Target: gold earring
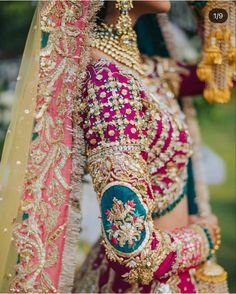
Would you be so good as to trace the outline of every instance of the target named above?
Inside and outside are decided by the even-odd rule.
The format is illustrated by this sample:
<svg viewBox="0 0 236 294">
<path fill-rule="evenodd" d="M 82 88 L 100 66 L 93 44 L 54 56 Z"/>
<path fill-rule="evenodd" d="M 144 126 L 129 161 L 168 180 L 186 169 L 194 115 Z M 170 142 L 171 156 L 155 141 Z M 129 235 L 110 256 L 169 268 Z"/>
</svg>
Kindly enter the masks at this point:
<svg viewBox="0 0 236 294">
<path fill-rule="evenodd" d="M 132 21 L 130 15 L 129 17 L 129 12 L 133 7 L 133 5 L 132 0 L 116 0 L 116 8 L 119 10 L 120 14 L 117 21 L 116 27 L 117 33 L 120 37 L 120 42 L 122 42 L 124 46 L 136 45 L 136 35 L 132 27 Z"/>
</svg>

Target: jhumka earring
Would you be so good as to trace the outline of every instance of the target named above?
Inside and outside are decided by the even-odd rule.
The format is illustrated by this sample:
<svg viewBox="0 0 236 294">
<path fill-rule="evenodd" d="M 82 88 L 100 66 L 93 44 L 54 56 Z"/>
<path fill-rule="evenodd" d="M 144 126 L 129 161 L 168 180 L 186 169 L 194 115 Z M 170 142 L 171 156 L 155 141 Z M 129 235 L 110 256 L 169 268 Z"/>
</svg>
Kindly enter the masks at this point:
<svg viewBox="0 0 236 294">
<path fill-rule="evenodd" d="M 97 26 L 91 46 L 98 49 L 111 56 L 115 60 L 124 65 L 133 69 L 143 76 L 145 73 L 142 64 L 142 59 L 137 44 L 137 36 L 132 26 L 132 20 L 128 12 L 133 8 L 132 0 L 116 0 L 116 7 L 119 11 L 119 16 L 115 25 L 102 23 L 98 26 Z"/>
<path fill-rule="evenodd" d="M 129 12 L 133 7 L 133 5 L 132 0 L 117 0 L 116 3 L 116 8 L 119 10 L 120 14 L 116 25 L 117 33 L 120 37 L 121 46 L 127 46 L 127 47 L 131 46 L 135 47 L 137 42 L 136 37 L 135 31 L 133 30 L 132 25 L 131 17 L 129 16 Z"/>
<path fill-rule="evenodd" d="M 226 103 L 230 100 L 231 90 L 233 85 L 232 81 L 236 64 L 235 30 L 236 26 L 235 21 L 235 8 L 236 2 L 232 1 L 214 1 L 210 0 L 203 9 L 204 17 L 204 47 L 202 60 L 198 67 L 197 73 L 199 78 L 206 83 L 206 86 L 203 95 L 208 102 Z"/>
</svg>

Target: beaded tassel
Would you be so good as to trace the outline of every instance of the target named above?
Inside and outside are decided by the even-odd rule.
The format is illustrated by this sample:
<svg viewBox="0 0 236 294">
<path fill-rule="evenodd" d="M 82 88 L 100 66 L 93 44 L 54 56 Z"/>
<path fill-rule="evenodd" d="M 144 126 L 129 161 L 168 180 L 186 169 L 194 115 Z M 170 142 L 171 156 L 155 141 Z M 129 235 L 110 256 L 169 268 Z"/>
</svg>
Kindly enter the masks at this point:
<svg viewBox="0 0 236 294">
<path fill-rule="evenodd" d="M 205 263 L 199 268 L 197 270 L 195 276 L 197 280 L 197 285 L 198 293 L 228 293 L 227 278 L 227 274 L 222 267 L 214 262 L 214 261 L 210 260 Z"/>
<path fill-rule="evenodd" d="M 219 265 L 215 262 L 215 258 L 214 256 L 215 252 L 219 249 L 219 246 L 221 242 L 221 236 L 219 228 L 215 227 L 214 232 L 216 241 L 213 243 L 211 236 L 207 228 L 203 228 L 208 240 L 210 252 L 208 257 L 208 261 L 201 265 L 196 271 L 195 276 L 197 281 L 197 285 L 198 293 L 228 293 L 227 276 L 227 272 Z"/>
<path fill-rule="evenodd" d="M 204 46 L 203 57 L 198 67 L 197 73 L 200 80 L 205 81 L 206 85 L 203 95 L 208 102 L 226 103 L 230 100 L 231 90 L 233 85 L 232 81 L 236 62 L 235 33 L 235 1 L 229 1 L 222 2 L 216 1 L 208 1 L 208 3 L 203 10 L 204 14 Z M 213 9 L 221 9 L 227 12 L 228 17 L 224 22 L 220 23 L 219 22 L 215 23 L 209 20 L 209 14 Z"/>
</svg>

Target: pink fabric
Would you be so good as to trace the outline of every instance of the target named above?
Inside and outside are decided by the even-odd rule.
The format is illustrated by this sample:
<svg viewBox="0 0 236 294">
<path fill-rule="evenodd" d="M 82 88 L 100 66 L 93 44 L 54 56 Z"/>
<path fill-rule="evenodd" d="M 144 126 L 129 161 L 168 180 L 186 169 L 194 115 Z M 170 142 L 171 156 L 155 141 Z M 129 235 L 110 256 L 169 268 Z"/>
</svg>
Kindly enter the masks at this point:
<svg viewBox="0 0 236 294">
<path fill-rule="evenodd" d="M 41 86 L 46 90 L 51 79 L 45 80 L 45 76 L 57 77 L 52 87 L 47 90 L 50 97 L 46 97 L 38 95 L 36 101 L 36 112 L 39 112 L 41 108 L 49 98 L 51 99 L 42 118 L 39 118 L 36 124 L 37 130 L 37 137 L 31 147 L 31 152 L 35 152 L 36 156 L 41 153 L 41 161 L 35 164 L 35 156 L 29 160 L 28 169 L 31 173 L 36 173 L 51 160 L 50 153 L 57 152 L 50 166 L 41 171 L 45 173 L 43 186 L 37 188 L 40 192 L 35 193 L 31 189 L 40 176 L 26 183 L 26 189 L 24 193 L 23 200 L 32 204 L 29 208 L 25 210 L 29 217 L 17 228 L 16 235 L 19 240 L 26 238 L 25 244 L 16 241 L 17 246 L 20 256 L 20 262 L 17 266 L 17 275 L 13 287 L 16 292 L 38 292 L 45 292 L 57 292 L 62 266 L 62 258 L 64 250 L 65 239 L 67 235 L 68 207 L 71 191 L 67 188 L 71 183 L 72 166 L 70 153 L 72 149 L 73 141 L 71 130 L 72 128 L 72 114 L 74 93 L 76 93 L 77 81 L 77 73 L 69 72 L 69 61 L 73 64 L 78 64 L 81 57 L 81 48 L 84 42 L 83 33 L 85 27 L 88 10 L 89 1 L 85 0 L 80 3 L 82 12 L 81 16 L 69 19 L 64 16 L 66 9 L 74 9 L 72 1 L 57 1 L 51 4 L 45 1 L 44 5 L 50 5 L 45 18 L 55 24 L 54 30 L 50 33 L 50 37 L 54 36 L 66 22 L 66 29 L 62 28 L 63 33 L 67 34 L 67 30 L 76 28 L 78 34 L 70 35 L 74 42 L 70 43 L 62 40 L 56 45 L 61 49 L 62 55 L 59 51 L 54 51 L 53 60 L 56 63 L 46 73 L 41 62 L 40 67 L 40 77 L 39 81 Z M 57 207 L 53 206 L 50 199 L 56 195 L 57 191 L 56 185 L 51 192 L 50 188 L 54 182 L 58 181 L 63 194 L 63 202 Z M 50 207 L 52 213 L 58 209 L 58 215 L 55 217 L 52 229 L 48 230 L 47 218 L 51 216 L 42 212 L 45 207 Z M 58 119 L 62 117 L 63 130 L 62 134 L 57 134 Z M 58 253 L 56 260 L 50 264 L 48 261 L 54 253 Z M 39 194 L 40 198 L 41 209 L 33 210 L 37 205 Z M 70 155 L 66 158 L 66 162 L 63 161 L 63 150 Z M 60 66 L 63 70 L 58 77 L 56 72 Z M 52 56 L 46 54 L 47 61 L 52 61 Z M 25 257 L 25 251 L 33 253 L 26 258 Z M 54 49 L 56 39 L 50 46 Z M 59 172 L 65 184 L 58 177 Z M 63 61 L 66 61 L 66 65 L 63 69 Z M 41 129 L 37 126 L 40 121 Z M 60 111 L 65 111 L 62 116 Z M 48 119 L 51 120 L 47 125 Z M 27 284 L 29 289 L 25 288 Z"/>
</svg>

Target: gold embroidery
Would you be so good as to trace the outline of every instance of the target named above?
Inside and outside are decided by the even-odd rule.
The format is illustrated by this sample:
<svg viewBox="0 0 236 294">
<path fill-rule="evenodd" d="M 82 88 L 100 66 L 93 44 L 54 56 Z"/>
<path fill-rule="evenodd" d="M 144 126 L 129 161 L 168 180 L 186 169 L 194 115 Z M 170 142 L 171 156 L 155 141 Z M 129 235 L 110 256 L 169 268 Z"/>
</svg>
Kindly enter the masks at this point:
<svg viewBox="0 0 236 294">
<path fill-rule="evenodd" d="M 121 248 L 126 244 L 127 242 L 129 246 L 134 246 L 134 242 L 139 241 L 141 237 L 141 233 L 144 229 L 143 223 L 144 221 L 144 216 L 134 216 L 135 208 L 135 204 L 133 200 L 130 200 L 126 203 L 124 203 L 115 197 L 113 199 L 113 205 L 111 210 L 106 210 L 107 219 L 111 224 L 111 228 L 107 230 L 109 240 L 115 239 Z"/>
<path fill-rule="evenodd" d="M 15 230 L 16 246 L 20 256 L 20 262 L 17 266 L 17 275 L 11 284 L 11 292 L 57 292 L 58 288 L 63 287 L 61 278 L 57 286 L 49 270 L 52 266 L 57 266 L 59 245 L 67 227 L 67 223 L 61 223 L 61 212 L 66 209 L 64 205 L 68 202 L 71 190 L 70 179 L 64 170 L 70 163 L 72 151 L 66 142 L 65 133 L 70 127 L 71 108 L 73 108 L 73 100 L 76 93 L 74 88 L 78 79 L 78 65 L 77 61 L 79 57 L 76 38 L 82 34 L 77 25 L 78 20 L 85 23 L 85 19 L 80 19 L 83 13 L 82 8 L 83 2 L 73 1 L 53 1 L 43 3 L 41 11 L 41 30 L 49 34 L 47 45 L 40 51 L 40 65 L 38 90 L 34 132 L 38 137 L 32 142 L 27 175 L 25 186 L 24 200 L 22 204 L 22 209 L 26 218 L 23 224 L 16 225 Z M 55 112 L 51 113 L 51 105 Z M 56 91 L 55 82 L 58 82 Z"/>
<path fill-rule="evenodd" d="M 129 184 L 135 189 L 137 189 L 140 195 L 142 195 L 142 200 L 147 206 L 149 211 L 153 209 L 153 199 L 151 199 L 147 193 L 148 189 L 151 191 L 151 188 L 149 180 L 149 175 L 146 163 L 139 153 L 113 153 L 113 155 L 106 156 L 93 161 L 88 165 L 88 169 L 93 181 L 94 188 L 100 201 L 102 194 L 103 190 L 107 187 L 109 183 L 116 181 Z"/>
<path fill-rule="evenodd" d="M 148 86 L 147 97 L 144 103 L 148 109 L 148 121 L 155 121 L 156 124 L 161 122 L 161 132 L 159 137 L 155 144 L 149 149 L 148 158 L 148 165 L 151 174 L 150 176 L 152 185 L 158 186 L 162 189 L 162 193 L 154 190 L 153 193 L 155 197 L 156 209 L 158 211 L 162 211 L 167 208 L 169 204 L 173 203 L 182 193 L 187 180 L 187 168 L 186 168 L 189 156 L 192 154 L 191 141 L 184 119 L 183 115 L 173 96 L 170 99 L 167 94 L 164 97 L 157 94 L 157 86 L 153 87 Z M 157 134 L 158 124 L 152 128 L 148 128 L 149 142 L 153 142 Z M 184 131 L 186 139 L 185 144 L 179 141 L 180 132 Z M 164 174 L 158 172 L 159 168 L 164 168 L 165 172 Z M 167 148 L 164 147 L 169 137 L 170 141 Z M 164 181 L 165 177 L 169 179 L 169 185 Z M 178 168 L 178 164 L 182 164 L 184 167 L 180 169 Z M 160 89 L 163 89 L 163 83 L 160 83 Z M 151 83 L 152 84 L 157 80 L 153 80 Z M 163 96 L 165 94 L 165 90 L 162 93 Z M 176 153 L 180 151 L 180 155 Z"/>
<path fill-rule="evenodd" d="M 170 238 L 168 234 L 166 233 L 155 230 L 157 240 L 159 241 L 157 248 L 155 250 L 151 250 L 149 244 L 144 248 L 139 256 L 122 263 L 131 268 L 129 272 L 123 275 L 126 281 L 132 284 L 139 282 L 142 284 L 147 285 L 153 280 L 153 274 L 158 268 L 164 260 L 169 253 L 175 251 L 175 246 L 171 244 Z M 150 243 L 151 243 L 152 239 L 150 237 Z"/>
<path fill-rule="evenodd" d="M 141 252 L 148 242 L 150 238 L 151 233 L 152 229 L 152 219 L 151 221 L 149 210 L 146 204 L 146 201 L 142 197 L 138 190 L 128 183 L 115 181 L 110 183 L 109 183 L 101 193 L 102 196 L 106 190 L 113 186 L 120 186 L 127 187 L 136 193 L 141 203 L 147 214 L 147 216 L 145 220 L 144 218 L 142 222 L 143 228 L 143 232 L 144 230 L 146 234 L 144 239 L 140 246 L 129 253 L 127 253 L 123 251 L 118 250 L 112 246 L 108 240 L 103 227 L 102 230 L 104 238 L 103 243 L 106 245 L 104 246 L 111 249 L 117 254 L 116 256 L 128 257 L 135 256 Z M 109 253 L 110 259 L 114 258 L 111 251 Z M 130 230 L 129 233 L 130 235 Z"/>
</svg>

